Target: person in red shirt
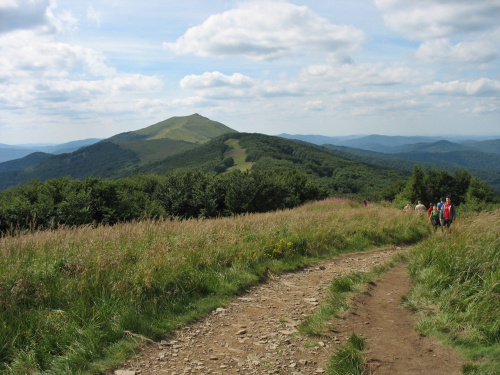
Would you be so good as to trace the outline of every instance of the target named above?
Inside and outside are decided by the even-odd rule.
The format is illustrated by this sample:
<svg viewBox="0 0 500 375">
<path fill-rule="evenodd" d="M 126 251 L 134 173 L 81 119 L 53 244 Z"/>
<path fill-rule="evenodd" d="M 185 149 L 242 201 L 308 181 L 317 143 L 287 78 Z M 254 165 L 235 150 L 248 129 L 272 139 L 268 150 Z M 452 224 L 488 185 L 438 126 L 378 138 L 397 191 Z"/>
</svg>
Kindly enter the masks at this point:
<svg viewBox="0 0 500 375">
<path fill-rule="evenodd" d="M 444 203 L 441 207 L 440 217 L 443 230 L 446 225 L 448 229 L 449 232 L 450 230 L 450 226 L 455 219 L 456 217 L 456 210 L 454 205 L 451 201 L 451 197 L 446 197 L 446 203 Z"/>
<path fill-rule="evenodd" d="M 433 210 L 434 205 L 435 204 L 431 203 L 430 202 L 428 212 L 428 216 L 431 216 L 431 214 Z"/>
</svg>

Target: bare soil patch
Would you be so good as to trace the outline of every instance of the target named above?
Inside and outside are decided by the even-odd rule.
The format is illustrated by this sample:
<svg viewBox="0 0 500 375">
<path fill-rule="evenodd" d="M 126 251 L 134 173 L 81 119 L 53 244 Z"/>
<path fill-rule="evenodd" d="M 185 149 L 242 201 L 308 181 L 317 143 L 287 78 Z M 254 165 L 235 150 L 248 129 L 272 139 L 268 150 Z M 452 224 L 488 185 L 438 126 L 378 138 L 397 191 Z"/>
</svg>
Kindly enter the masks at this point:
<svg viewBox="0 0 500 375">
<path fill-rule="evenodd" d="M 413 328 L 417 320 L 416 315 L 401 306 L 401 298 L 408 293 L 411 283 L 407 270 L 403 263 L 391 269 L 378 280 L 370 285 L 365 293 L 356 295 L 352 303 L 353 310 L 346 313 L 343 320 L 336 320 L 339 335 L 343 338 L 347 337 L 353 332 L 365 339 L 365 347 L 366 351 L 364 355 L 368 365 L 367 373 L 380 375 L 385 374 L 408 374 L 443 375 L 462 374 L 461 367 L 464 362 L 457 352 L 441 344 L 433 338 L 420 336 Z"/>
<path fill-rule="evenodd" d="M 365 272 L 376 266 L 388 262 L 394 255 L 408 250 L 396 247 L 343 255 L 308 267 L 298 272 L 270 276 L 266 282 L 256 286 L 226 306 L 220 307 L 209 316 L 179 330 L 172 336 L 159 343 L 145 345 L 143 349 L 120 369 L 115 371 L 115 375 L 186 374 L 315 374 L 326 373 L 328 360 L 334 350 L 347 341 L 353 331 L 365 338 L 368 351 L 366 355 L 372 374 L 460 374 L 460 363 L 458 355 L 427 338 L 421 338 L 413 329 L 416 318 L 408 311 L 399 306 L 401 296 L 405 294 L 410 286 L 405 266 L 399 266 L 391 270 L 379 280 L 364 294 L 357 296 L 354 301 L 355 311 L 346 313 L 344 318 L 333 321 L 332 330 L 327 337 L 315 338 L 300 335 L 296 327 L 319 307 L 324 298 L 326 288 L 334 278 L 344 276 L 353 272 Z"/>
</svg>

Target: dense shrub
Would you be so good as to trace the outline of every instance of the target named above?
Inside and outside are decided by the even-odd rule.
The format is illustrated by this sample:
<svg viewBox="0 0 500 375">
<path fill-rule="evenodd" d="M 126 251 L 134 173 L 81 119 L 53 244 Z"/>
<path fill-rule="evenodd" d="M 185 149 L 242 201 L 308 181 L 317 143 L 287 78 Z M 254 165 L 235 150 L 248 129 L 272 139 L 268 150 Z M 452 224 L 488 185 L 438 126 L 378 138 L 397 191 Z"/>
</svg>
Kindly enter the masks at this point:
<svg viewBox="0 0 500 375">
<path fill-rule="evenodd" d="M 270 171 L 234 172 L 217 176 L 199 171 L 184 169 L 177 169 L 162 176 L 152 175 L 139 175 L 129 178 L 114 180 L 89 177 L 82 181 L 68 178 L 53 179 L 42 182 L 34 180 L 25 185 L 0 193 L 0 233 L 17 230 L 55 228 L 61 225 L 71 226 L 90 224 L 112 224 L 145 218 L 164 217 L 190 218 L 227 216 L 233 214 L 263 212 L 294 207 L 307 201 L 324 198 L 326 193 L 305 175 L 296 171 L 284 171 L 279 173 Z"/>
</svg>

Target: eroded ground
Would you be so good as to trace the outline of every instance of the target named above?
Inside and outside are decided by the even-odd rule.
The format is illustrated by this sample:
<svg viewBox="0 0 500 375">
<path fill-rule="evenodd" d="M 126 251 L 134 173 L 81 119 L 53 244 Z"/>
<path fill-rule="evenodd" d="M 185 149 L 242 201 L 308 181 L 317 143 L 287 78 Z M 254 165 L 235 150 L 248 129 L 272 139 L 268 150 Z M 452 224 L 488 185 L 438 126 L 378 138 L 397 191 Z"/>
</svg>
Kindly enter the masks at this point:
<svg viewBox="0 0 500 375">
<path fill-rule="evenodd" d="M 264 283 L 253 288 L 227 306 L 219 308 L 206 318 L 181 329 L 173 336 L 157 344 L 149 344 L 135 357 L 131 359 L 120 369 L 115 371 L 116 375 L 187 374 L 315 374 L 326 373 L 327 362 L 333 351 L 346 341 L 353 331 L 364 338 L 367 348 L 366 356 L 370 374 L 460 374 L 461 362 L 457 354 L 428 338 L 422 338 L 413 329 L 416 318 L 412 313 L 400 307 L 401 297 L 409 290 L 410 282 L 404 265 L 400 265 L 388 271 L 383 277 L 372 284 L 367 292 L 356 296 L 353 303 L 354 311 L 346 313 L 344 319 L 332 320 L 332 329 L 328 337 L 314 338 L 300 335 L 296 328 L 303 320 L 314 312 L 323 300 L 325 290 L 334 278 L 344 276 L 353 272 L 364 272 L 389 261 L 395 255 L 408 249 L 394 247 L 344 255 L 319 263 L 297 272 L 271 277 Z"/>
</svg>

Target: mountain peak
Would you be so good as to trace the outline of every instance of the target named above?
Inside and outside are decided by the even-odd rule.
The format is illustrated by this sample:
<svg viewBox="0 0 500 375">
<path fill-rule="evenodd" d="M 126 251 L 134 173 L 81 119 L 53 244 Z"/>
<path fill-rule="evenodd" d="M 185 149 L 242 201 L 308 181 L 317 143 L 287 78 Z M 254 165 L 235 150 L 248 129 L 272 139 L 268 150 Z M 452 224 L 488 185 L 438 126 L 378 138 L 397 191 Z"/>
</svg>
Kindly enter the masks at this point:
<svg viewBox="0 0 500 375">
<path fill-rule="evenodd" d="M 182 141 L 199 144 L 226 133 L 232 133 L 236 131 L 218 122 L 214 121 L 195 113 L 195 114 L 187 116 L 173 117 L 149 126 L 140 130 L 123 133 L 113 136 L 107 140 L 117 143 L 128 142 L 142 140 L 153 140 L 166 139 L 178 141 Z"/>
</svg>

